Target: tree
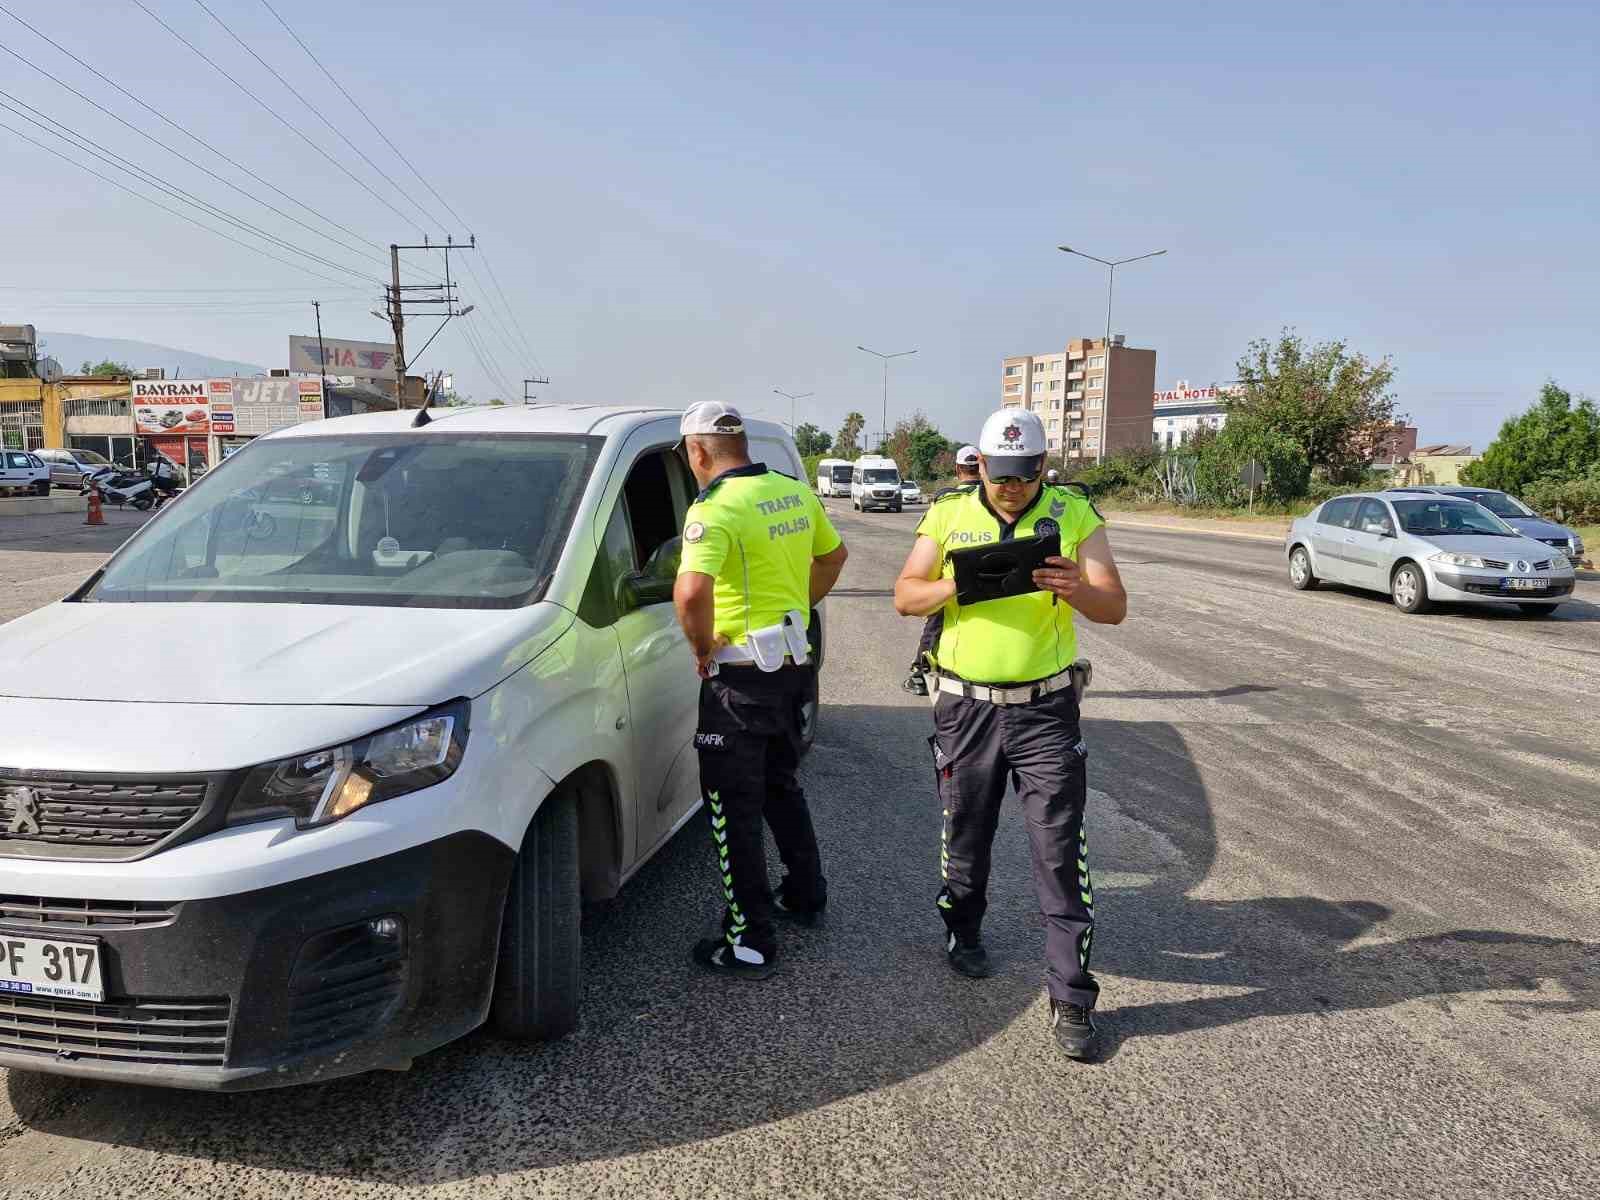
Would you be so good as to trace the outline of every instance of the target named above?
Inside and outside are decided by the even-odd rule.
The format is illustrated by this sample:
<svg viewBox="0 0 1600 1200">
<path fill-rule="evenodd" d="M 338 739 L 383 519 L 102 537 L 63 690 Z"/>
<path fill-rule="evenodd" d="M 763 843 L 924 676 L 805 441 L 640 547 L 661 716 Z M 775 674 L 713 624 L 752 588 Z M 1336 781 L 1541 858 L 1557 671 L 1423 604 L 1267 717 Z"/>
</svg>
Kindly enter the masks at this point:
<svg viewBox="0 0 1600 1200">
<path fill-rule="evenodd" d="M 104 360 L 97 364 L 93 364 L 88 360 L 84 360 L 80 371 L 80 375 L 100 377 L 132 377 L 133 369 L 127 364 L 109 360 Z"/>
<path fill-rule="evenodd" d="M 860 455 L 860 438 L 865 426 L 865 417 L 858 412 L 850 412 L 846 417 L 843 424 L 832 445 L 832 456 L 853 460 Z"/>
<path fill-rule="evenodd" d="M 1240 479 L 1241 470 L 1253 461 L 1264 470 L 1265 479 L 1255 494 L 1258 498 L 1288 501 L 1305 495 L 1309 487 L 1311 468 L 1303 449 L 1293 436 L 1285 431 L 1249 420 L 1230 417 L 1228 424 L 1214 437 L 1198 442 L 1194 478 L 1197 498 L 1203 502 L 1225 506 L 1243 505 L 1249 500 L 1250 490 Z"/>
<path fill-rule="evenodd" d="M 1401 421 L 1390 388 L 1395 370 L 1387 359 L 1375 363 L 1338 340 L 1307 346 L 1293 330 L 1285 328 L 1276 340 L 1257 339 L 1236 363 L 1241 392 L 1228 402 L 1229 424 L 1241 418 L 1260 429 L 1280 432 L 1295 440 L 1311 468 L 1324 468 L 1335 479 L 1361 476 L 1385 443 L 1385 434 Z"/>
<path fill-rule="evenodd" d="M 916 479 L 928 479 L 934 477 L 934 465 L 941 455 L 952 452 L 956 447 L 937 430 L 923 413 L 919 411 L 898 422 L 880 452 L 898 463 L 906 477 Z"/>
<path fill-rule="evenodd" d="M 793 431 L 797 448 L 802 458 L 825 453 L 831 445 L 831 440 L 820 428 L 810 423 L 802 423 Z"/>
<path fill-rule="evenodd" d="M 1481 459 L 1465 468 L 1460 475 L 1463 482 L 1474 486 L 1489 487 L 1520 494 L 1539 480 L 1567 481 L 1580 479 L 1600 462 L 1600 413 L 1591 399 L 1581 397 L 1575 405 L 1571 394 L 1552 381 L 1543 386 L 1538 400 L 1528 411 L 1507 420 Z"/>
</svg>

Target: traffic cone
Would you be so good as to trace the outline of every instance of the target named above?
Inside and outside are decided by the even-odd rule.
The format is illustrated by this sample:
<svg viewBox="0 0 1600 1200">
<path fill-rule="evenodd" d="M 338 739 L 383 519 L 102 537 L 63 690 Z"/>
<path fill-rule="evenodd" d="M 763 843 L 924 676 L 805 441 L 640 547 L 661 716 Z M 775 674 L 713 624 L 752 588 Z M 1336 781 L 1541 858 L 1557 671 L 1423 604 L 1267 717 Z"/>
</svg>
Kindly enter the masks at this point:
<svg viewBox="0 0 1600 1200">
<path fill-rule="evenodd" d="M 90 526 L 102 526 L 107 524 L 103 511 L 99 488 L 97 486 L 90 489 L 87 516 L 84 524 Z"/>
</svg>

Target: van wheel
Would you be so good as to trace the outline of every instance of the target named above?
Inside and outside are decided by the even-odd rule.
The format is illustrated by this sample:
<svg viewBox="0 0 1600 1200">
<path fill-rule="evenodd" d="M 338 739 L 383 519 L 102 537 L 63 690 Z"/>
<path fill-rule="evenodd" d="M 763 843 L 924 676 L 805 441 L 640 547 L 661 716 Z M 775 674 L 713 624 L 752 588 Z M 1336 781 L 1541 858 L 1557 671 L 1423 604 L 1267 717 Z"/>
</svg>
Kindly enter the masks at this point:
<svg viewBox="0 0 1600 1200">
<path fill-rule="evenodd" d="M 493 1029 L 502 1036 L 520 1040 L 551 1040 L 572 1031 L 579 1023 L 581 964 L 579 849 L 576 794 L 565 786 L 548 796 L 529 826 L 511 878 L 502 927 L 491 1017 Z"/>
</svg>

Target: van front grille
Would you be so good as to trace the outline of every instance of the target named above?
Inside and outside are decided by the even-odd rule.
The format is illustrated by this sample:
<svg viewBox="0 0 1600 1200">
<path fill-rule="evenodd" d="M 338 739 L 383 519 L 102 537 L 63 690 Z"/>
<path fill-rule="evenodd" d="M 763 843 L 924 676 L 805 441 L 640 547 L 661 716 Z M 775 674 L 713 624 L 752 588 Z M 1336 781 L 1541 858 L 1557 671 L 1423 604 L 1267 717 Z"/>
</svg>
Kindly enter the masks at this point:
<svg viewBox="0 0 1600 1200">
<path fill-rule="evenodd" d="M 231 1010 L 228 998 L 130 999 L 100 1003 L 0 993 L 0 1049 L 32 1051 L 66 1060 L 91 1059 L 189 1066 L 220 1066 L 225 1065 Z"/>
<path fill-rule="evenodd" d="M 177 916 L 177 904 L 154 901 L 129 901 L 73 899 L 12 895 L 0 895 L 0 924 L 54 927 L 109 928 L 153 927 L 171 923 Z"/>
</svg>

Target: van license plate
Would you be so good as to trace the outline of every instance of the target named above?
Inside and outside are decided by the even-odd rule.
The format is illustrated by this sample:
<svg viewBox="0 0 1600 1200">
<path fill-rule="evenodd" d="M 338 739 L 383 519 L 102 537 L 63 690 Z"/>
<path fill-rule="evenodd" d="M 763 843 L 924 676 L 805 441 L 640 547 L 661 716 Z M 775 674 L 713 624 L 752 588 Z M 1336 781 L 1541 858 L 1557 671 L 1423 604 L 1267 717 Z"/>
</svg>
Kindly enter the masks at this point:
<svg viewBox="0 0 1600 1200">
<path fill-rule="evenodd" d="M 1543 590 L 1546 585 L 1544 580 L 1533 578 L 1504 578 L 1502 582 L 1502 587 L 1509 590 Z"/>
<path fill-rule="evenodd" d="M 19 936 L 0 929 L 0 993 L 17 993 L 94 1002 L 105 1000 L 99 943 Z"/>
</svg>

